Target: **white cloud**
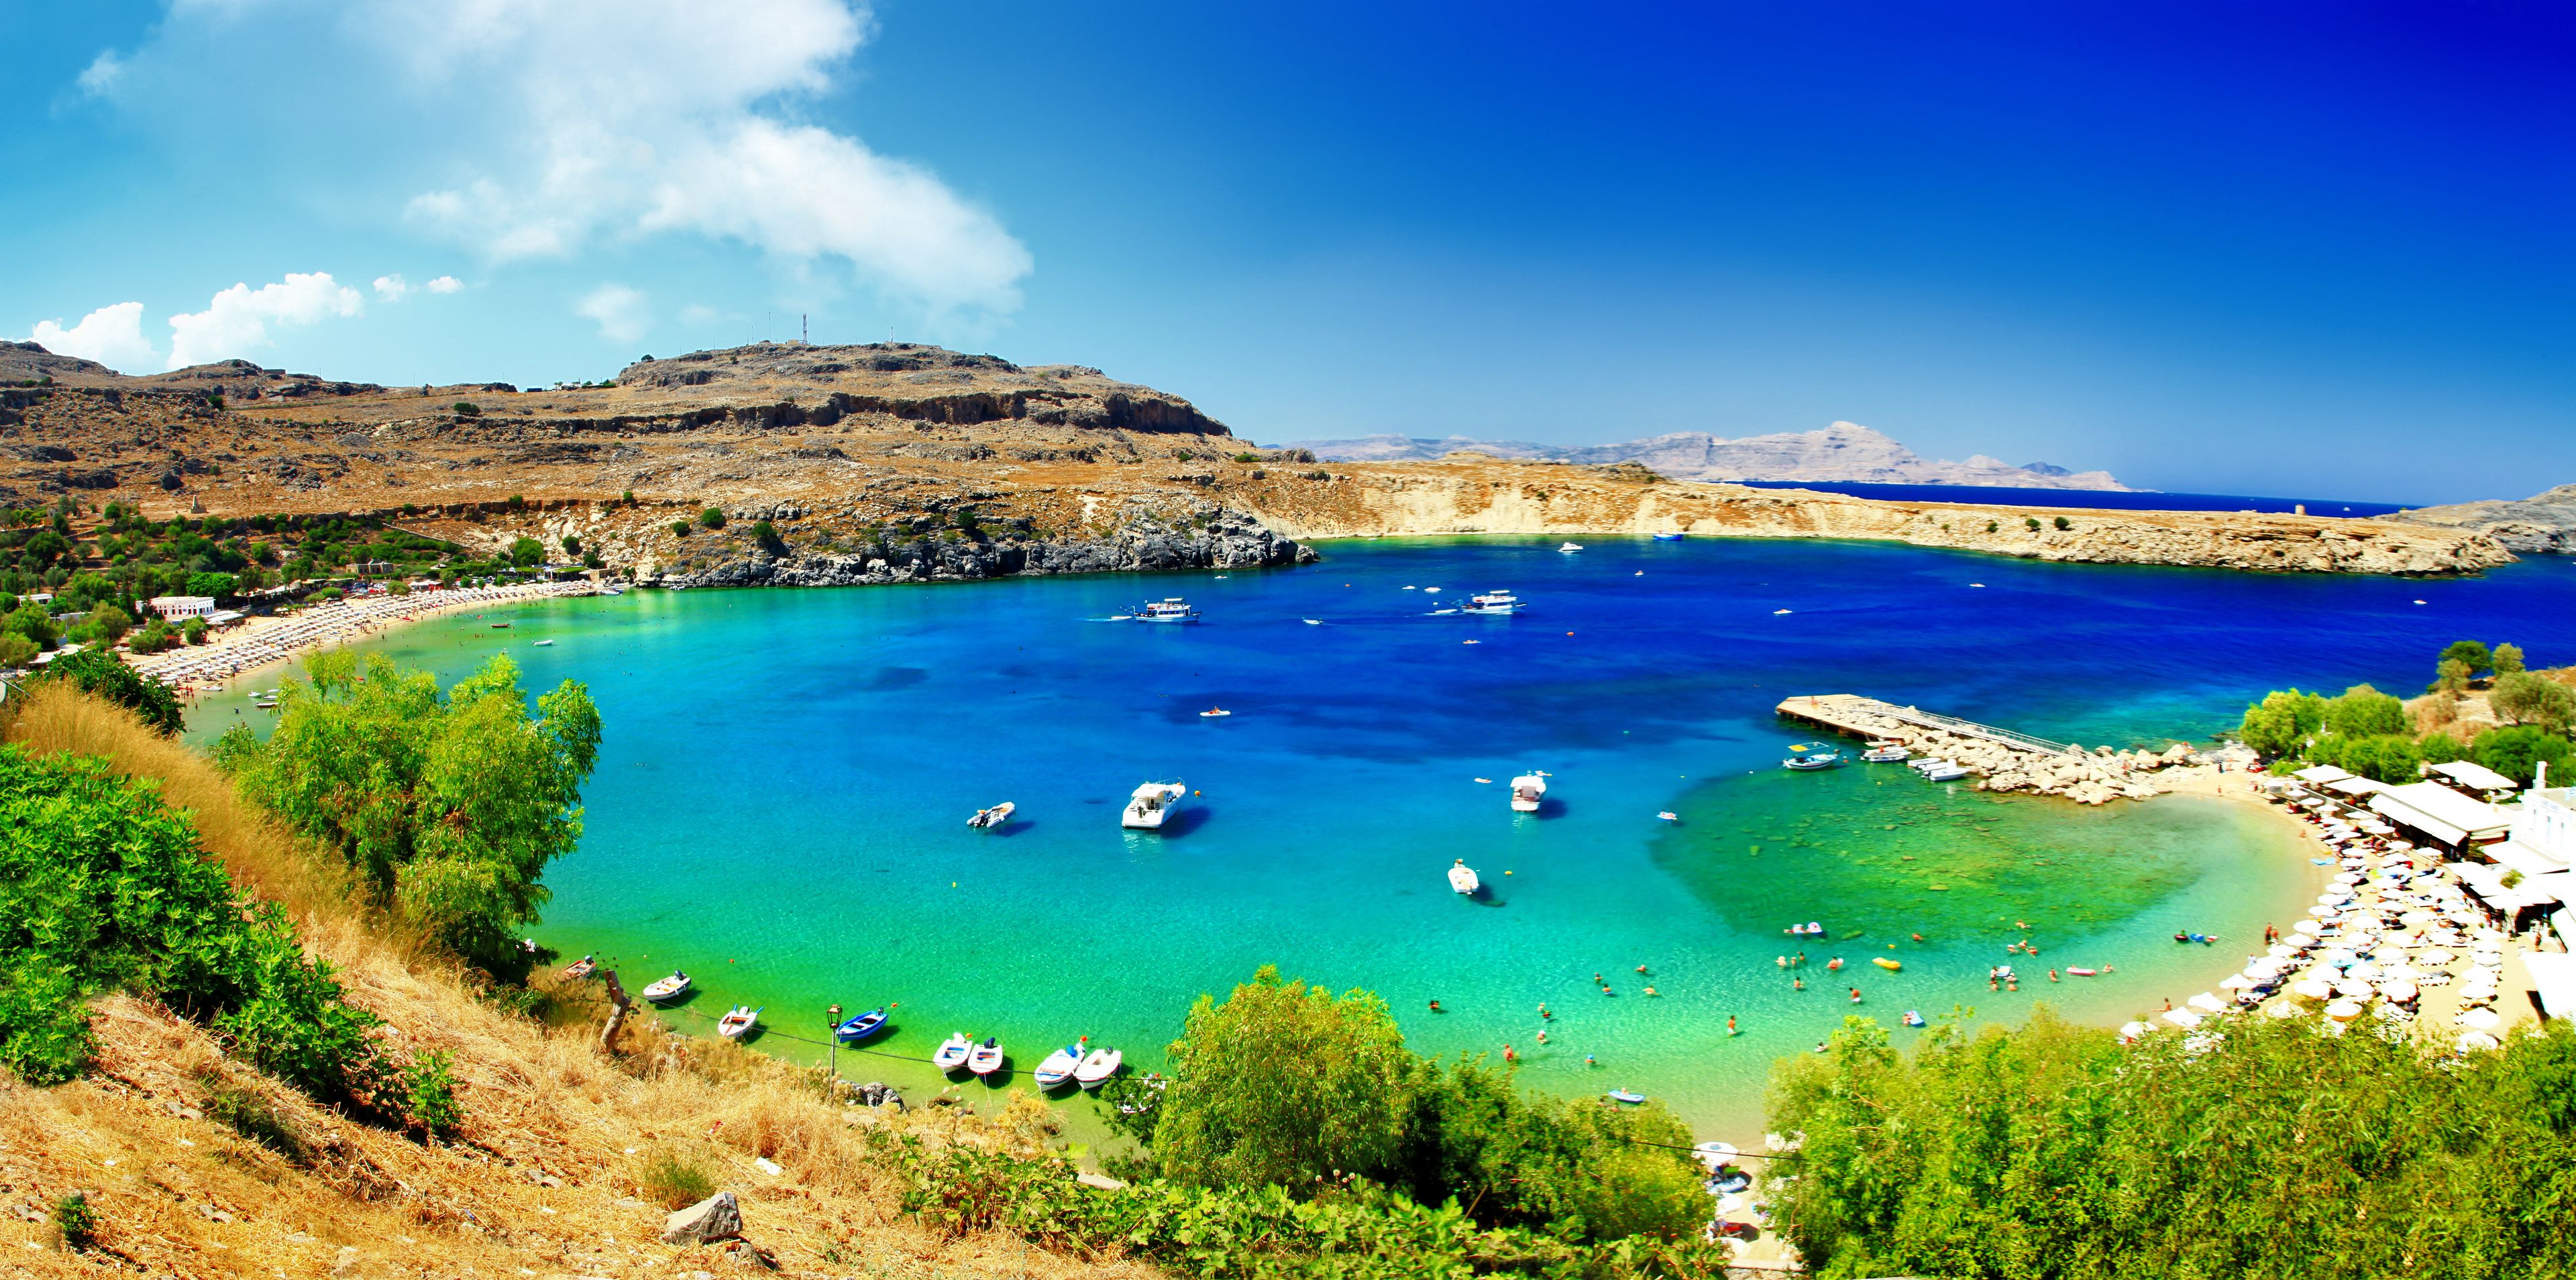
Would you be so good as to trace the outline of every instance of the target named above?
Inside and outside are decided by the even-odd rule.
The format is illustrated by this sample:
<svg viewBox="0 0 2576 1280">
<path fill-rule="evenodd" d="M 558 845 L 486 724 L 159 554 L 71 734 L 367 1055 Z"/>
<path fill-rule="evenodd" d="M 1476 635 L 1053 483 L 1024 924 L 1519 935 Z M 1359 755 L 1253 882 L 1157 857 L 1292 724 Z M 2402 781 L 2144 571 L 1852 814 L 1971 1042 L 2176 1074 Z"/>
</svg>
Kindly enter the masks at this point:
<svg viewBox="0 0 2576 1280">
<path fill-rule="evenodd" d="M 737 241 L 798 269 L 829 267 L 933 315 L 988 316 L 1015 310 L 1032 257 L 997 219 L 917 164 L 875 152 L 843 127 L 825 127 L 808 116 L 874 31 L 863 0 L 209 0 L 174 0 L 165 20 L 113 73 L 119 106 L 212 147 L 243 137 L 295 138 L 286 167 L 333 162 L 315 177 L 407 210 L 412 224 L 498 261 L 575 256 L 598 243 L 668 234 Z M 245 94 L 236 66 L 260 57 L 257 94 Z"/>
<path fill-rule="evenodd" d="M 581 299 L 575 308 L 576 313 L 595 322 L 603 337 L 619 343 L 631 343 L 641 338 L 649 328 L 650 318 L 646 296 L 635 288 L 613 284 L 604 284 Z"/>
<path fill-rule="evenodd" d="M 107 50 L 100 53 L 81 73 L 77 82 L 83 92 L 93 96 L 105 96 L 111 92 L 126 70 L 126 64 L 114 50 Z"/>
<path fill-rule="evenodd" d="M 428 292 L 435 294 L 452 294 L 460 291 L 464 286 L 456 277 L 449 275 L 441 275 L 430 280 L 425 287 Z"/>
<path fill-rule="evenodd" d="M 167 366 L 173 369 L 234 357 L 268 344 L 270 325 L 310 325 L 332 317 L 354 317 L 364 309 L 357 290 L 338 284 L 329 273 L 288 273 L 282 281 L 253 290 L 243 282 L 215 294 L 206 311 L 172 316 L 173 343 Z"/>
<path fill-rule="evenodd" d="M 52 319 L 35 324 L 31 339 L 56 354 L 85 358 L 127 373 L 150 368 L 160 357 L 142 332 L 143 303 L 123 302 L 94 310 L 68 330 Z"/>
<path fill-rule="evenodd" d="M 377 299 L 387 303 L 399 303 L 410 293 L 411 287 L 400 273 L 394 273 L 376 278 L 371 284 Z"/>
</svg>

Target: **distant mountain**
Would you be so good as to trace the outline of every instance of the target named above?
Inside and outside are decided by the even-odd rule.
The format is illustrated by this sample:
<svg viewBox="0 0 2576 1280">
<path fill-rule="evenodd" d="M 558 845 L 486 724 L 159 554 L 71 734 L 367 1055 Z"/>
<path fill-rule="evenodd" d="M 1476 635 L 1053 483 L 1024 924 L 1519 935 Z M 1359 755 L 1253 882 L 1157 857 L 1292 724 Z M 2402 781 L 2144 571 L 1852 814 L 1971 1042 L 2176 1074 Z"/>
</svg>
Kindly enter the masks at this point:
<svg viewBox="0 0 2576 1280">
<path fill-rule="evenodd" d="M 1431 439 L 1376 435 L 1354 439 L 1291 442 L 1277 447 L 1309 450 L 1327 461 L 1396 461 L 1433 459 L 1458 450 L 1506 458 L 1551 460 L 1582 464 L 1637 462 L 1675 480 L 1722 481 L 1744 480 L 1924 484 L 2132 491 L 2105 471 L 2076 472 L 2044 462 L 2017 467 L 1980 454 L 1964 462 L 1924 459 L 1881 432 L 1839 420 L 1823 430 L 1726 439 L 1705 433 L 1683 432 L 1601 446 L 1561 447 L 1514 441 L 1484 441 L 1461 436 Z"/>
<path fill-rule="evenodd" d="M 2576 554 L 2576 485 L 2570 483 L 2522 500 L 2487 500 L 2406 510 L 2389 518 L 2401 521 L 2478 532 L 2493 536 L 2507 548 L 2521 553 Z"/>
</svg>

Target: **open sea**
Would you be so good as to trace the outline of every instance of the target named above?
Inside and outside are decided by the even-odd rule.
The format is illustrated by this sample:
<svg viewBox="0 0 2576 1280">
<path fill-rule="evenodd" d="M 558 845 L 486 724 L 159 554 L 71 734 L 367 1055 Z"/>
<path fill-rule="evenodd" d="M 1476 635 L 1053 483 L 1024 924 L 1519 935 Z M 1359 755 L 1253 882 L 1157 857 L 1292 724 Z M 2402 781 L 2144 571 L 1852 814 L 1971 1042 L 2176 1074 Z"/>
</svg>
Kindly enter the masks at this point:
<svg viewBox="0 0 2576 1280">
<path fill-rule="evenodd" d="M 1859 692 L 2088 745 L 2206 739 L 2269 687 L 2420 689 L 2442 644 L 2464 637 L 2524 644 L 2534 665 L 2566 663 L 2564 620 L 2576 616 L 2576 565 L 2544 558 L 2464 580 L 2281 576 L 2043 563 L 1859 542 L 1597 540 L 1571 556 L 1550 541 L 1483 538 L 1327 542 L 1322 564 L 1289 570 L 1020 580 L 878 589 L 649 592 L 554 602 L 424 621 L 363 645 L 454 679 L 506 648 L 530 689 L 587 681 L 607 722 L 580 849 L 547 872 L 554 896 L 536 936 L 571 957 L 595 951 L 636 986 L 679 966 L 700 979 L 689 1028 L 738 1001 L 766 1007 L 770 1050 L 813 1059 L 826 1005 L 898 1004 L 879 1058 L 841 1057 L 845 1077 L 927 1085 L 923 1056 L 952 1030 L 1002 1037 L 1020 1071 L 1080 1034 L 1154 1068 L 1192 1001 L 1271 964 L 1324 985 L 1376 990 L 1425 1053 L 1519 1053 L 1524 1083 L 1569 1094 L 1636 1088 L 1713 1133 L 1756 1136 L 1770 1061 L 1810 1049 L 1848 1014 L 2020 1018 L 2035 1002 L 2110 1023 L 2191 995 L 2237 967 L 2265 923 L 2295 920 L 2316 873 L 2282 821 L 2245 803 L 2173 797 L 2094 808 L 1928 783 L 1898 765 L 1791 775 L 1777 764 L 1799 732 L 1772 712 L 1790 694 Z M 1122 832 L 1118 809 L 1138 782 L 1174 779 L 1195 793 L 1163 834 Z M 237 688 L 192 710 L 192 737 L 261 718 Z M 1101 620 L 1174 594 L 1206 614 L 1188 627 Z M 1530 602 L 1516 618 L 1430 615 L 1495 586 Z M 1509 813 L 1504 784 L 1530 768 L 1554 775 L 1543 813 Z M 1493 892 L 1468 901 L 1443 882 L 1453 857 L 1477 867 Z M 970 813 L 1008 798 L 1020 809 L 1004 831 L 968 830 Z M 2009 960 L 2025 977 L 2017 994 L 1988 991 L 1985 970 Z M 2112 975 L 2048 983 L 2046 968 L 2115 965 Z M 2216 948 L 2175 945 L 2178 928 L 2219 935 Z M 1809 919 L 1828 925 L 1829 941 L 1782 935 Z M 2042 954 L 2006 957 L 2004 943 L 2027 935 Z"/>
</svg>

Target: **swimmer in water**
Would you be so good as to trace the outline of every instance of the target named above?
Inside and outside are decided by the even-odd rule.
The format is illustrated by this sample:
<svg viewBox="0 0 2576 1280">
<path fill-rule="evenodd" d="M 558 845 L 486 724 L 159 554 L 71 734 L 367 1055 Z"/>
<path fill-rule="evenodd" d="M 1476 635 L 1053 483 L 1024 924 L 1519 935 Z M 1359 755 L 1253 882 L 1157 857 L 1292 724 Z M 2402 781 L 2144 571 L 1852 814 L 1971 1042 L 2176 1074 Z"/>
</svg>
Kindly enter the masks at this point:
<svg viewBox="0 0 2576 1280">
<path fill-rule="evenodd" d="M 1658 994 L 1655 988 L 1651 986 L 1648 986 L 1643 989 L 1643 994 L 1648 997 L 1654 997 Z"/>
<path fill-rule="evenodd" d="M 1920 943 L 1925 941 L 1924 936 L 1918 932 L 1911 933 L 1912 940 Z"/>
<path fill-rule="evenodd" d="M 1853 1004 L 1862 1002 L 1862 995 L 1859 988 L 1854 987 L 1850 989 L 1850 1000 Z"/>
<path fill-rule="evenodd" d="M 2048 977 L 2051 982 L 2056 982 L 2060 981 L 2057 969 L 2053 966 L 2048 969 Z"/>
<path fill-rule="evenodd" d="M 1538 1005 L 1538 1011 L 1539 1015 L 1543 1020 L 1552 1018 L 1552 1014 L 1545 1003 L 1543 1002 Z"/>
<path fill-rule="evenodd" d="M 1731 1036 L 1739 1034 L 1737 1026 L 1736 1016 L 1730 1015 L 1727 1020 L 1727 1033 Z"/>
<path fill-rule="evenodd" d="M 1437 999 L 1429 1000 L 1429 1010 L 1436 1013 L 1442 1011 L 1440 1002 Z"/>
<path fill-rule="evenodd" d="M 1803 991 L 1804 987 L 1802 977 L 1793 977 L 1793 989 Z"/>
</svg>

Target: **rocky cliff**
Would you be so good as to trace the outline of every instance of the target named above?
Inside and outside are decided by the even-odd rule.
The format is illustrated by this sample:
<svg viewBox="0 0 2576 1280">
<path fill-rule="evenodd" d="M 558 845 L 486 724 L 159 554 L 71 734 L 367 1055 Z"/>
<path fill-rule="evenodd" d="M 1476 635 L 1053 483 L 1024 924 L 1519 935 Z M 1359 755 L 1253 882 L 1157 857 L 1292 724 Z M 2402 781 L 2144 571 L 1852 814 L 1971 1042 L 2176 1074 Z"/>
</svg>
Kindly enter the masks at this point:
<svg viewBox="0 0 2576 1280">
<path fill-rule="evenodd" d="M 1957 485 L 2130 491 L 2105 471 L 2076 472 L 2041 462 L 2017 467 L 1980 455 L 1963 462 L 1924 459 L 1885 434 L 1857 424 L 1839 421 L 1822 430 L 1727 439 L 1701 432 L 1682 432 L 1600 446 L 1560 447 L 1513 441 L 1483 441 L 1457 435 L 1437 440 L 1384 435 L 1344 440 L 1304 441 L 1278 447 L 1303 450 L 1327 461 L 1424 461 L 1460 451 L 1497 457 L 1602 465 L 1633 461 L 1675 480 L 1842 482 Z"/>
<path fill-rule="evenodd" d="M 2465 574 L 2512 561 L 2510 552 L 2486 535 L 2388 521 L 2242 513 L 2116 511 L 2018 507 L 2008 504 L 1891 502 L 1804 491 L 1670 482 L 1641 467 L 1587 468 L 1454 456 L 1438 463 L 1348 465 L 1326 504 L 1294 493 L 1257 507 L 1274 527 L 1299 538 L 1384 534 L 1504 533 L 1544 535 L 1687 533 L 1695 536 L 1835 538 L 1882 540 L 2064 562 L 2176 565 L 2277 572 Z"/>
<path fill-rule="evenodd" d="M 2414 509 L 2391 515 L 2391 520 L 2484 533 L 2515 552 L 2576 555 L 2576 484 L 2562 485 L 2524 500 L 2490 500 Z"/>
</svg>

